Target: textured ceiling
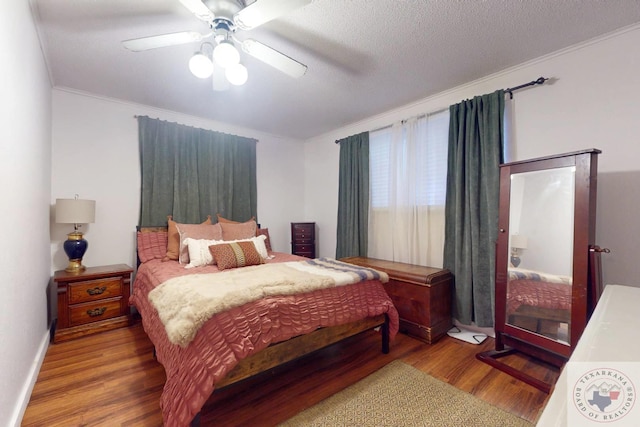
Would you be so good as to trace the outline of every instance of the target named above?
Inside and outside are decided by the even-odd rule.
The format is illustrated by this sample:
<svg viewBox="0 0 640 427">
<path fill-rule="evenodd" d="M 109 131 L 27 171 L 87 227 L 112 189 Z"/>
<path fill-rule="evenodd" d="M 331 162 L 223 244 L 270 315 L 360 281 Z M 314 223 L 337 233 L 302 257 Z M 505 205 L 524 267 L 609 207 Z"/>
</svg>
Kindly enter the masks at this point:
<svg viewBox="0 0 640 427">
<path fill-rule="evenodd" d="M 305 139 L 409 103 L 574 44 L 640 22 L 640 0 L 482 0 L 318 0 L 253 30 L 238 33 L 238 39 L 254 38 L 307 65 L 309 69 L 303 77 L 294 79 L 243 53 L 242 60 L 250 73 L 246 85 L 221 92 L 212 90 L 212 81 L 195 78 L 188 70 L 188 60 L 201 44 L 195 43 L 134 53 L 125 49 L 120 41 L 134 38 L 188 30 L 206 33 L 208 26 L 196 18 L 176 0 L 31 0 L 53 86 L 134 102 L 223 122 L 276 135 Z"/>
</svg>

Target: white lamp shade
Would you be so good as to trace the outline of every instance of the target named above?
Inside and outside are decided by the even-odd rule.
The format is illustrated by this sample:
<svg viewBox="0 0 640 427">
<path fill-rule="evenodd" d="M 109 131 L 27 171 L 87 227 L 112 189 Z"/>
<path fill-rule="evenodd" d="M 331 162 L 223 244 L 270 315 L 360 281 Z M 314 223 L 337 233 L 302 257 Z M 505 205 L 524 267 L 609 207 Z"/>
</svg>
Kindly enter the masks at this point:
<svg viewBox="0 0 640 427">
<path fill-rule="evenodd" d="M 245 66 L 241 64 L 236 64 L 227 68 L 226 67 L 225 75 L 228 81 L 232 84 L 237 86 L 242 85 L 247 82 L 248 76 L 248 72 Z"/>
<path fill-rule="evenodd" d="M 91 200 L 71 199 L 57 199 L 55 212 L 56 218 L 56 223 L 82 224 L 93 223 L 95 220 L 95 201 Z"/>
<path fill-rule="evenodd" d="M 238 51 L 232 42 L 226 41 L 222 41 L 215 47 L 213 53 L 213 57 L 216 63 L 221 67 L 226 68 L 234 65 L 239 63 L 240 59 L 240 55 Z"/>
<path fill-rule="evenodd" d="M 189 61 L 189 68 L 192 73 L 197 77 L 202 78 L 207 78 L 212 75 L 214 67 L 212 60 L 202 53 L 198 53 L 193 55 Z"/>
<path fill-rule="evenodd" d="M 511 247 L 521 249 L 525 249 L 527 248 L 528 240 L 526 236 L 520 235 L 512 235 L 511 238 Z"/>
</svg>

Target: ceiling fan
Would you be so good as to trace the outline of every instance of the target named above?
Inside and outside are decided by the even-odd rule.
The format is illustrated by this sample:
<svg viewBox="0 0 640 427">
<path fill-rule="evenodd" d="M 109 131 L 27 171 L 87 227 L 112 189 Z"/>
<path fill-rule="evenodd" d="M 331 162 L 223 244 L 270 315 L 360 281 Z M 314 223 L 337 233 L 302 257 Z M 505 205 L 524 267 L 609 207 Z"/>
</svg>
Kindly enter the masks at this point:
<svg viewBox="0 0 640 427">
<path fill-rule="evenodd" d="M 209 77 L 213 72 L 213 60 L 224 69 L 227 80 L 233 84 L 243 84 L 247 78 L 247 70 L 240 62 L 240 56 L 235 44 L 240 46 L 245 53 L 258 59 L 292 77 L 299 78 L 307 72 L 307 66 L 272 48 L 254 39 L 239 40 L 234 35 L 241 30 L 250 30 L 311 2 L 311 0 L 259 0 L 247 5 L 248 0 L 178 0 L 198 18 L 209 25 L 210 32 L 204 34 L 194 31 L 179 32 L 126 40 L 122 42 L 125 48 L 135 52 L 176 45 L 198 42 L 202 42 L 200 49 L 190 61 L 190 68 L 195 75 L 204 78 Z M 212 36 L 214 43 L 203 42 Z M 214 74 L 214 89 L 224 89 L 216 87 L 216 77 Z M 207 55 L 208 48 L 213 52 Z M 198 63 L 203 68 L 198 68 Z"/>
</svg>

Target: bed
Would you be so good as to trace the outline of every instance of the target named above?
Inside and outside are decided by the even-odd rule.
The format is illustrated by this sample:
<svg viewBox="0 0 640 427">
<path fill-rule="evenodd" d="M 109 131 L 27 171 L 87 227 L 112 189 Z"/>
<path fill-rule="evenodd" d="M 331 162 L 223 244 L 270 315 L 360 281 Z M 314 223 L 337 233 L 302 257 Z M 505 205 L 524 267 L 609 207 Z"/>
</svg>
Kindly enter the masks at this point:
<svg viewBox="0 0 640 427">
<path fill-rule="evenodd" d="M 157 359 L 164 367 L 167 376 L 160 402 L 164 423 L 168 426 L 197 425 L 201 408 L 215 389 L 239 381 L 366 330 L 380 327 L 383 352 L 389 352 L 389 342 L 398 331 L 398 314 L 382 285 L 388 278 L 385 273 L 344 263 L 331 259 L 309 259 L 273 251 L 266 245 L 263 262 L 238 268 L 229 268 L 222 263 L 191 266 L 198 255 L 188 263 L 166 258 L 169 234 L 166 227 L 138 228 L 137 241 L 139 263 L 130 300 L 140 314 L 144 329 L 154 345 Z M 216 249 L 240 246 L 241 239 L 225 239 L 230 242 L 213 245 Z M 204 255 L 207 239 L 194 239 L 200 242 L 182 240 L 191 243 L 191 249 L 200 246 Z M 206 306 L 206 310 L 195 313 L 192 308 Z M 214 260 L 225 260 L 217 251 Z M 266 283 L 254 279 L 255 275 L 266 279 Z M 341 281 L 345 277 L 356 277 L 353 281 Z M 225 288 L 227 282 L 234 284 L 231 289 Z M 321 276 L 321 272 L 330 271 L 326 276 Z M 251 242 L 242 244 L 249 249 Z"/>
<path fill-rule="evenodd" d="M 569 323 L 570 315 L 572 284 L 571 277 L 567 276 L 549 274 L 525 269 L 509 268 L 509 279 L 507 297 L 507 317 L 509 323 L 557 339 L 562 338 L 561 325 Z"/>
</svg>

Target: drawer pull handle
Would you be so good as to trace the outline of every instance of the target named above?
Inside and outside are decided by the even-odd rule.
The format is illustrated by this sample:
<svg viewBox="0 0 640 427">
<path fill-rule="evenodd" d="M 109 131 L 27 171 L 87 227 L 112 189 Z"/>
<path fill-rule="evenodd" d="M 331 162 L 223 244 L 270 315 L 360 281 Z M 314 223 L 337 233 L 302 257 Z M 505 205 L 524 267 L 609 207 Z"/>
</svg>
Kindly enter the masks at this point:
<svg viewBox="0 0 640 427">
<path fill-rule="evenodd" d="M 87 310 L 87 314 L 91 317 L 95 317 L 100 316 L 104 314 L 107 308 L 108 307 L 100 307 L 102 308 L 91 309 Z"/>
<path fill-rule="evenodd" d="M 86 291 L 89 295 L 93 296 L 94 295 L 99 295 L 105 292 L 107 288 L 105 287 L 107 286 L 103 286 L 101 287 L 96 287 L 92 289 L 87 289 Z"/>
</svg>

